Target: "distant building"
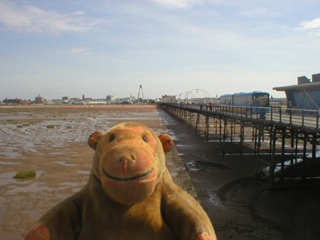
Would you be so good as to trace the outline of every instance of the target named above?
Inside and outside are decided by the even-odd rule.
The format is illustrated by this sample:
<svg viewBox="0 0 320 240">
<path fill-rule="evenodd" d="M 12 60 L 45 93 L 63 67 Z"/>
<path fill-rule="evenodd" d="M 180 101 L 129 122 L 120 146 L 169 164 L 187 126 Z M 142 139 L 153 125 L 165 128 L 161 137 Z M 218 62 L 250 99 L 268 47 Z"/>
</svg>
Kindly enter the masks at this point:
<svg viewBox="0 0 320 240">
<path fill-rule="evenodd" d="M 163 102 L 175 102 L 176 100 L 176 96 L 172 95 L 162 95 L 162 97 L 160 101 Z"/>
<path fill-rule="evenodd" d="M 108 95 L 106 98 L 107 101 L 115 101 L 115 97 L 112 95 Z"/>
<path fill-rule="evenodd" d="M 45 102 L 45 98 L 43 97 L 39 94 L 36 98 L 35 96 L 35 103 L 44 103 Z"/>
<path fill-rule="evenodd" d="M 174 95 L 169 95 L 165 94 L 167 95 L 162 95 L 162 99 L 165 99 L 174 97 Z"/>
<path fill-rule="evenodd" d="M 27 100 L 22 100 L 22 104 L 31 104 L 32 103 L 31 99 Z"/>
<path fill-rule="evenodd" d="M 273 89 L 277 91 L 285 91 L 287 99 L 288 105 L 288 107 L 290 107 L 302 109 L 319 109 L 320 107 L 320 73 L 318 74 L 313 74 L 312 77 L 312 82 L 307 78 L 304 76 L 298 77 L 298 84 L 296 85 L 287 86 L 279 87 L 274 87 Z"/>
<path fill-rule="evenodd" d="M 63 99 L 62 101 L 63 97 L 62 99 L 51 99 L 53 100 L 49 101 L 49 104 L 55 105 L 59 105 L 65 103 Z"/>
<path fill-rule="evenodd" d="M 16 98 L 17 99 L 11 99 L 5 98 L 7 99 L 4 99 L 3 103 L 6 104 L 11 104 L 9 105 L 14 104 L 30 104 L 32 102 L 29 98 L 29 100 L 24 100 Z"/>
<path fill-rule="evenodd" d="M 94 100 L 91 98 L 86 98 L 85 95 L 82 95 L 82 99 L 83 101 L 88 100 L 86 101 L 90 100 Z"/>
<path fill-rule="evenodd" d="M 22 99 L 14 98 L 16 99 L 11 99 L 5 98 L 3 102 L 6 104 L 22 104 Z"/>
<path fill-rule="evenodd" d="M 123 98 L 119 98 L 115 99 L 115 102 L 118 104 L 132 104 L 135 99 L 131 97 L 125 97 Z"/>
</svg>

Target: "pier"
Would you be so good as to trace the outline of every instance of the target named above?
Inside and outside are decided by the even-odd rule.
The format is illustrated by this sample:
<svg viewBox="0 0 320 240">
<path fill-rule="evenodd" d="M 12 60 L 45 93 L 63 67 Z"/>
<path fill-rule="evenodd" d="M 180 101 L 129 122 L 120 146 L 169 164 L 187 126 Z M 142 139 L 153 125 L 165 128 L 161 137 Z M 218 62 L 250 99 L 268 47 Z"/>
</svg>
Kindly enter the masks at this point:
<svg viewBox="0 0 320 240">
<path fill-rule="evenodd" d="M 249 107 L 241 107 L 185 104 L 161 103 L 159 107 L 182 120 L 189 126 L 195 129 L 197 133 L 202 134 L 206 141 L 211 142 L 218 142 L 221 147 L 221 155 L 236 154 L 242 155 L 249 154 L 257 155 L 259 160 L 257 161 L 256 172 L 257 177 L 266 179 L 270 189 L 301 188 L 316 188 L 320 187 L 319 183 L 320 177 L 320 158 L 316 148 L 320 143 L 320 129 L 319 122 L 320 115 L 318 110 L 304 110 L 274 107 L 254 109 Z M 235 148 L 235 152 L 231 153 L 226 152 L 226 144 L 234 143 Z M 267 170 L 260 167 L 264 164 L 267 164 Z"/>
</svg>

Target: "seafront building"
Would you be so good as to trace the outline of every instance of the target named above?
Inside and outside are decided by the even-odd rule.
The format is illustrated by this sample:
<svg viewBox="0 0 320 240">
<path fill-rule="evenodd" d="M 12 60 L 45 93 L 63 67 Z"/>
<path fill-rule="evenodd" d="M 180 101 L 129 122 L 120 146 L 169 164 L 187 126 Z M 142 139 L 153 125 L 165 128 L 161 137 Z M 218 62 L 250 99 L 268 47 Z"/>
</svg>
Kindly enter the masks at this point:
<svg viewBox="0 0 320 240">
<path fill-rule="evenodd" d="M 312 81 L 304 76 L 298 77 L 297 82 L 299 84 L 290 86 L 274 87 L 273 89 L 277 91 L 284 91 L 287 97 L 288 107 L 300 109 L 311 109 L 318 110 L 320 107 L 320 73 L 312 75 Z"/>
</svg>

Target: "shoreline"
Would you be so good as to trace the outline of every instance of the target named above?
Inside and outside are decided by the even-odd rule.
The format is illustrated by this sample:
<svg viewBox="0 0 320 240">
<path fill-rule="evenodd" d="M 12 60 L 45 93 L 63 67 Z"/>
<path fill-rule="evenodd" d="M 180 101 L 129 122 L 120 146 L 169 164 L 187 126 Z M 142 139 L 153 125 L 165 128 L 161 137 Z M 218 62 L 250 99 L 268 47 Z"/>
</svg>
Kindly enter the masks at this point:
<svg viewBox="0 0 320 240">
<path fill-rule="evenodd" d="M 0 109 L 20 109 L 18 108 L 26 109 L 30 109 L 34 108 L 37 109 L 49 108 L 66 109 L 70 108 L 71 109 L 115 109 L 119 110 L 121 109 L 125 110 L 136 109 L 136 110 L 157 109 L 157 105 L 155 103 L 154 105 L 150 104 L 110 104 L 108 105 L 19 105 L 15 106 L 15 105 L 8 106 L 4 105 L 0 105 Z"/>
</svg>

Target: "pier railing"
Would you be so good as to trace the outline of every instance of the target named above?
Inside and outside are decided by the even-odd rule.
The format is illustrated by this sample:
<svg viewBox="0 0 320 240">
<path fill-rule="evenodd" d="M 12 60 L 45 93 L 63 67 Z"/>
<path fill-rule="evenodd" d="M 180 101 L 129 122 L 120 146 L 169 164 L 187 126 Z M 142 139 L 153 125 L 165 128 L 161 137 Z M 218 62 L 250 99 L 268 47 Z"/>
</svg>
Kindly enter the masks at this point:
<svg viewBox="0 0 320 240">
<path fill-rule="evenodd" d="M 205 112 L 209 112 L 238 117 L 249 119 L 254 119 L 264 121 L 270 123 L 282 124 L 286 126 L 292 126 L 311 129 L 315 130 L 320 132 L 320 110 L 296 109 L 291 108 L 271 107 L 250 107 L 218 105 L 205 105 L 185 104 L 186 105 L 177 104 L 175 105 L 178 106 L 197 109 Z"/>
</svg>

